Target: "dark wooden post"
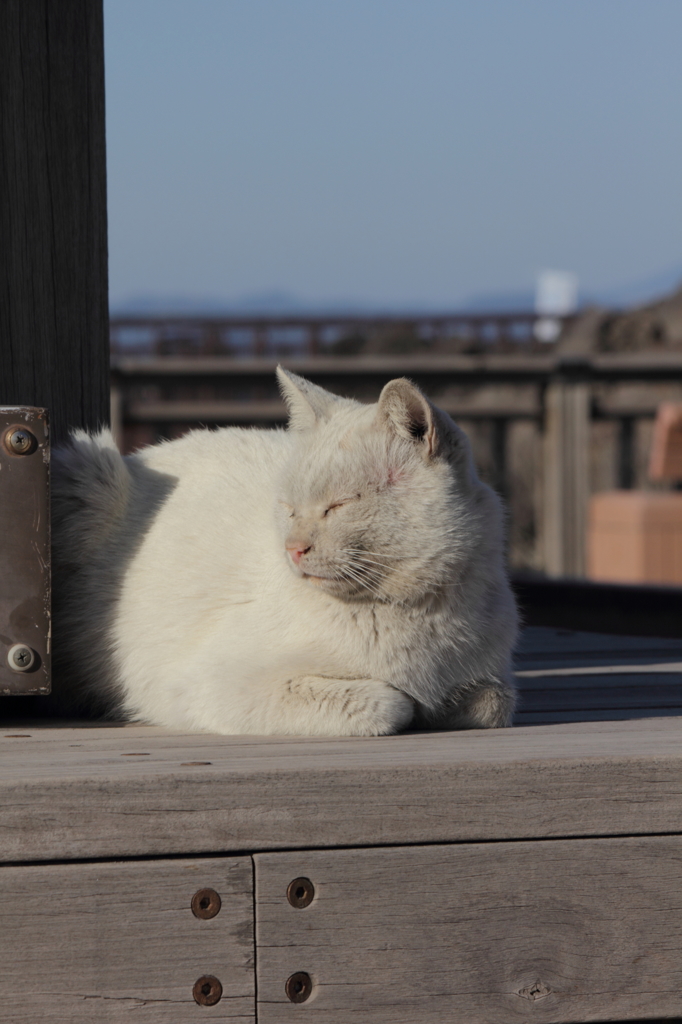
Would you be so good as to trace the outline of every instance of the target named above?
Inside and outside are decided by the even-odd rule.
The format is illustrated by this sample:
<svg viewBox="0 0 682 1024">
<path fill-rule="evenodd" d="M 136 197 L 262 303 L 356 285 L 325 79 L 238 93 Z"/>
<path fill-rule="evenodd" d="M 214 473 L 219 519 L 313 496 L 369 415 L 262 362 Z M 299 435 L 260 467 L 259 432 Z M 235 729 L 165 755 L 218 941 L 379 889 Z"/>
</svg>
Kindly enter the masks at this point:
<svg viewBox="0 0 682 1024">
<path fill-rule="evenodd" d="M 53 441 L 63 439 L 70 427 L 94 428 L 109 421 L 108 314 L 103 29 L 102 0 L 2 0 L 0 7 L 0 327 L 0 404 L 23 404 L 49 407 Z"/>
<path fill-rule="evenodd" d="M 591 394 L 589 364 L 579 359 L 564 359 L 545 392 L 544 542 L 545 546 L 545 570 L 550 576 L 584 576 L 589 484 L 590 406 Z"/>
</svg>

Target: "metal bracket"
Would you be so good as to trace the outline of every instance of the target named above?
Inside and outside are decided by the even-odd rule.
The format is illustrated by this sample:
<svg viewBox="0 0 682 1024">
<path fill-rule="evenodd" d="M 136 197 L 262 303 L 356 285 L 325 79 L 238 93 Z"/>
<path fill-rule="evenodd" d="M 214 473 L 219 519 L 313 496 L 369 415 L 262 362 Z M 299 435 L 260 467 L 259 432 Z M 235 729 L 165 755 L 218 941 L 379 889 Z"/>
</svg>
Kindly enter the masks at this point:
<svg viewBox="0 0 682 1024">
<path fill-rule="evenodd" d="M 47 410 L 21 405 L 17 407 L 0 407 L 0 695 L 33 694 L 49 694 L 51 685 L 50 664 L 50 532 L 49 509 L 49 442 Z"/>
</svg>

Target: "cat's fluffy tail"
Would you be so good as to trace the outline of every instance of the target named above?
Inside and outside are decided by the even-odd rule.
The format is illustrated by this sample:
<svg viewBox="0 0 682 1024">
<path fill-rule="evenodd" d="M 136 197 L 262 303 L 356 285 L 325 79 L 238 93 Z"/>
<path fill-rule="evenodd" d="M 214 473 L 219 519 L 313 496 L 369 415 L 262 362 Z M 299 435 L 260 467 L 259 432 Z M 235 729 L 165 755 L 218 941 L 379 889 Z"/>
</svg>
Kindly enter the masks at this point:
<svg viewBox="0 0 682 1024">
<path fill-rule="evenodd" d="M 78 430 L 73 433 L 68 443 L 53 450 L 51 482 L 53 531 L 59 539 L 58 552 L 61 560 L 68 562 L 81 562 L 88 551 L 100 546 L 120 524 L 127 508 L 131 485 L 130 473 L 108 429 L 94 435 Z"/>
</svg>

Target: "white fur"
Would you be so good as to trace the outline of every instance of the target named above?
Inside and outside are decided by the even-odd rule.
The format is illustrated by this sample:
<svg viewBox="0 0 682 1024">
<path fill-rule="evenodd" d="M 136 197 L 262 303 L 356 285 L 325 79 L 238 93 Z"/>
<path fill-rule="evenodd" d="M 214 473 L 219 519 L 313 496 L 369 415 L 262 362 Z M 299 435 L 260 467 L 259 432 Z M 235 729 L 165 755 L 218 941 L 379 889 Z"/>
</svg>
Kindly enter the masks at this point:
<svg viewBox="0 0 682 1024">
<path fill-rule="evenodd" d="M 291 412 L 290 429 L 197 431 L 122 459 L 107 432 L 91 438 L 79 432 L 54 458 L 55 655 L 72 705 L 176 728 L 229 733 L 285 733 L 315 735 L 373 735 L 393 732 L 411 723 L 441 729 L 508 725 L 513 703 L 509 657 L 516 635 L 516 610 L 504 571 L 502 516 L 497 496 L 477 479 L 466 438 L 456 425 L 405 379 L 388 383 L 378 404 L 367 406 L 336 396 L 281 370 L 280 383 Z M 285 546 L 305 552 L 296 566 Z"/>
</svg>

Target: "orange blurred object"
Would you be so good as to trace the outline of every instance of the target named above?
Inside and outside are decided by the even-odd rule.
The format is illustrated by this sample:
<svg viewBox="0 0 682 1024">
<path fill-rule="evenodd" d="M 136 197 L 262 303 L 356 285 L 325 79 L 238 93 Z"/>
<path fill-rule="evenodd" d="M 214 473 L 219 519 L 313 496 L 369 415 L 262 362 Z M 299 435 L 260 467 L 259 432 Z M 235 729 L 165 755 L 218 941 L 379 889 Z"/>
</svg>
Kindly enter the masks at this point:
<svg viewBox="0 0 682 1024">
<path fill-rule="evenodd" d="M 672 403 L 662 403 L 658 409 L 654 427 L 648 474 L 651 481 L 682 481 L 682 406 Z"/>
<path fill-rule="evenodd" d="M 603 581 L 629 583 L 655 583 L 675 585 L 682 585 L 682 493 L 634 491 L 623 490 L 594 494 L 590 501 L 587 570 L 590 579 Z"/>
</svg>

